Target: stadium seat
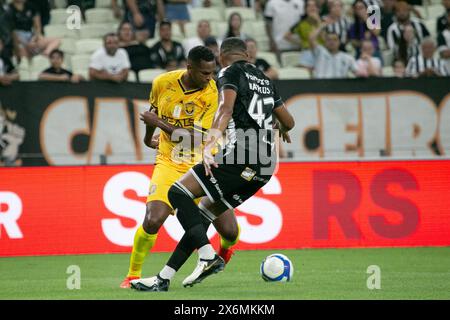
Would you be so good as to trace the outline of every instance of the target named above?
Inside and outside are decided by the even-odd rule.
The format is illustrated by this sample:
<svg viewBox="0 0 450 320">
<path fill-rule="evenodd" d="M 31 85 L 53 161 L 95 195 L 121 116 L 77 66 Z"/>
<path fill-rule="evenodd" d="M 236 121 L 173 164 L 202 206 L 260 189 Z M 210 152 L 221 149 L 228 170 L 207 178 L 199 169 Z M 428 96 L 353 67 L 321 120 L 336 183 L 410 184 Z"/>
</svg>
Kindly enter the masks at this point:
<svg viewBox="0 0 450 320">
<path fill-rule="evenodd" d="M 155 38 L 149 39 L 146 41 L 146 46 L 150 48 L 154 46 L 159 40 L 160 42 L 160 39 L 156 37 Z"/>
<path fill-rule="evenodd" d="M 383 60 L 383 64 L 386 66 L 391 66 L 393 62 L 394 58 L 393 53 L 391 50 L 386 50 L 381 52 Z"/>
<path fill-rule="evenodd" d="M 281 63 L 283 67 L 294 67 L 299 65 L 300 56 L 300 52 L 283 52 L 281 55 Z"/>
<path fill-rule="evenodd" d="M 67 28 L 65 24 L 59 25 L 53 24 L 49 24 L 44 27 L 44 32 L 45 36 L 49 37 L 66 38 L 70 38 L 75 39 L 79 38 L 79 30 L 75 29 L 70 30 L 72 29 Z"/>
<path fill-rule="evenodd" d="M 69 16 L 69 15 L 66 11 L 66 9 L 52 9 L 50 12 L 50 24 L 57 24 L 62 25 L 60 24 L 65 24 L 67 19 Z"/>
<path fill-rule="evenodd" d="M 67 0 L 54 0 L 55 8 L 66 8 L 67 6 Z"/>
<path fill-rule="evenodd" d="M 111 24 L 85 24 L 81 26 L 80 33 L 80 38 L 82 39 L 95 38 L 101 38 L 106 34 L 110 32 L 114 32 L 116 30 L 112 29 Z"/>
<path fill-rule="evenodd" d="M 387 46 L 385 39 L 381 36 L 376 37 L 378 38 L 378 41 L 380 50 L 386 50 L 388 49 Z"/>
<path fill-rule="evenodd" d="M 65 53 L 72 54 L 74 54 L 76 51 L 75 40 L 70 38 L 64 38 L 62 39 L 61 40 L 61 44 L 59 48 L 59 49 Z"/>
<path fill-rule="evenodd" d="M 267 37 L 267 35 L 265 27 L 265 22 L 261 20 L 256 20 L 258 21 L 248 21 L 244 22 L 247 24 L 251 24 L 252 30 L 252 35 L 254 38 L 263 37 Z"/>
<path fill-rule="evenodd" d="M 439 16 L 443 15 L 445 11 L 444 7 L 440 4 L 438 5 L 434 5 L 428 6 L 428 14 L 427 19 L 436 21 L 436 20 Z"/>
<path fill-rule="evenodd" d="M 424 24 L 427 29 L 430 33 L 430 36 L 434 38 L 435 40 L 437 32 L 436 27 L 436 19 L 428 19 L 422 22 L 424 23 Z"/>
<path fill-rule="evenodd" d="M 18 74 L 19 72 L 20 81 L 29 81 L 30 79 L 30 73 L 28 69 L 24 70 L 25 69 L 19 69 Z"/>
<path fill-rule="evenodd" d="M 197 23 L 195 22 L 188 22 L 190 23 L 186 23 L 185 26 L 186 38 L 196 37 L 197 35 Z M 210 22 L 211 27 L 213 26 L 213 22 Z"/>
<path fill-rule="evenodd" d="M 393 68 L 391 66 L 387 66 L 382 68 L 382 75 L 385 77 L 393 77 L 395 76 Z"/>
<path fill-rule="evenodd" d="M 261 38 L 256 38 L 257 43 L 258 45 L 258 49 L 261 51 L 269 51 L 270 49 L 270 42 L 268 38 L 267 37 L 263 37 Z"/>
<path fill-rule="evenodd" d="M 137 82 L 137 80 L 136 73 L 133 71 L 129 71 L 128 76 L 128 77 L 127 81 L 130 82 Z"/>
<path fill-rule="evenodd" d="M 95 24 L 96 23 L 110 23 L 115 22 L 115 20 L 114 15 L 112 9 L 104 8 L 92 8 L 85 11 L 86 22 L 89 23 Z"/>
<path fill-rule="evenodd" d="M 87 69 L 72 69 L 73 74 L 81 75 L 82 76 L 87 80 L 89 80 L 89 70 Z"/>
<path fill-rule="evenodd" d="M 42 70 L 40 71 L 30 71 L 29 75 L 29 79 L 27 80 L 31 81 L 35 81 L 38 80 L 40 74 Z"/>
<path fill-rule="evenodd" d="M 110 8 L 112 7 L 111 2 L 111 0 L 96 0 L 95 3 L 95 7 L 98 8 Z"/>
<path fill-rule="evenodd" d="M 50 65 L 49 59 L 47 57 L 40 55 L 38 55 L 32 58 L 29 68 L 31 74 L 33 72 L 37 72 L 39 73 L 48 68 Z"/>
<path fill-rule="evenodd" d="M 213 33 L 214 34 L 215 34 L 218 39 L 222 39 L 225 35 L 227 31 L 228 27 L 228 23 L 226 22 L 216 22 L 214 25 L 215 29 Z"/>
<path fill-rule="evenodd" d="M 28 71 L 30 67 L 29 60 L 27 59 L 21 59 L 21 60 L 17 67 L 19 71 L 20 70 L 24 70 Z"/>
<path fill-rule="evenodd" d="M 428 15 L 427 9 L 423 6 L 420 6 L 416 5 L 415 7 L 414 5 L 414 9 L 418 11 L 421 15 L 422 17 L 422 19 L 427 19 Z M 411 15 L 415 16 L 414 14 Z"/>
<path fill-rule="evenodd" d="M 225 9 L 225 21 L 228 21 L 229 16 L 233 13 L 236 12 L 238 12 L 241 16 L 243 20 L 249 20 L 251 21 L 256 20 L 256 17 L 254 9 L 250 8 L 242 7 L 233 7 Z"/>
<path fill-rule="evenodd" d="M 184 39 L 185 38 L 182 32 L 181 33 L 181 29 L 179 25 L 180 24 L 175 23 L 173 24 L 172 25 L 172 39 L 175 41 L 179 41 Z"/>
<path fill-rule="evenodd" d="M 77 70 L 88 69 L 89 67 L 90 59 L 90 55 L 73 55 L 71 58 L 71 66 L 73 70 Z"/>
<path fill-rule="evenodd" d="M 200 20 L 217 21 L 223 21 L 223 16 L 220 10 L 216 8 L 212 7 L 208 8 L 204 8 L 200 7 L 201 8 L 194 8 L 190 9 L 191 21 L 196 22 Z"/>
<path fill-rule="evenodd" d="M 76 51 L 74 51 L 78 54 L 90 54 L 97 50 L 99 48 L 103 46 L 103 41 L 100 39 L 83 39 L 76 41 L 75 45 Z"/>
<path fill-rule="evenodd" d="M 257 57 L 265 60 L 271 65 L 276 68 L 279 68 L 280 66 L 278 62 L 277 57 L 275 53 L 269 52 L 259 51 L 257 55 Z"/>
<path fill-rule="evenodd" d="M 304 68 L 300 68 L 291 67 L 287 68 L 282 68 L 278 70 L 279 74 L 279 79 L 282 80 L 303 79 L 310 79 L 310 75 L 308 70 Z"/>
<path fill-rule="evenodd" d="M 145 69 L 140 71 L 139 72 L 139 78 L 140 82 L 151 82 L 159 75 L 165 72 L 167 72 L 163 69 Z"/>
<path fill-rule="evenodd" d="M 225 2 L 222 0 L 211 0 L 211 7 L 218 8 L 220 10 L 221 10 L 225 9 L 226 5 L 225 7 Z"/>
</svg>

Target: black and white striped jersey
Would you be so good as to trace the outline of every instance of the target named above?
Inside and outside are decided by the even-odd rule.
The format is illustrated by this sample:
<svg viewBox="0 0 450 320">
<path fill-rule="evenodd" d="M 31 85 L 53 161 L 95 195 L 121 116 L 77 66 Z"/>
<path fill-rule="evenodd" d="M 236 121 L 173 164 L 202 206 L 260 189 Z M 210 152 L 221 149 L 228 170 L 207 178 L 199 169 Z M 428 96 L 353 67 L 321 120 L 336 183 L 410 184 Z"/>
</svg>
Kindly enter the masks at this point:
<svg viewBox="0 0 450 320">
<path fill-rule="evenodd" d="M 446 63 L 441 59 L 436 57 L 429 59 L 424 58 L 421 54 L 417 54 L 409 59 L 405 72 L 407 77 L 408 76 L 414 77 L 418 76 L 427 69 L 431 69 L 439 76 L 449 76 L 449 71 L 447 70 Z"/>
<path fill-rule="evenodd" d="M 235 91 L 237 96 L 235 102 L 232 116 L 227 129 L 227 135 L 228 139 L 224 151 L 226 155 L 233 150 L 238 150 L 253 153 L 258 153 L 258 148 L 262 147 L 273 149 L 273 110 L 284 104 L 276 89 L 272 81 L 260 70 L 254 65 L 246 61 L 238 61 L 221 70 L 218 77 L 218 85 L 219 91 L 230 89 Z"/>
<path fill-rule="evenodd" d="M 394 51 L 394 56 L 397 56 L 399 47 L 399 43 L 403 32 L 406 25 L 400 24 L 395 20 L 389 27 L 387 31 L 387 44 L 389 48 Z M 414 30 L 415 37 L 414 42 L 410 47 L 411 52 L 411 56 L 417 55 L 419 46 L 422 40 L 426 37 L 430 35 L 429 31 L 427 29 L 424 24 L 415 18 L 410 18 L 411 25 Z"/>
<path fill-rule="evenodd" d="M 341 45 L 344 47 L 347 42 L 348 36 L 348 30 L 351 24 L 350 24 L 349 20 L 344 17 L 342 17 L 337 21 L 331 24 L 327 25 L 325 29 L 327 33 L 333 32 L 331 33 L 336 33 L 339 37 Z"/>
</svg>

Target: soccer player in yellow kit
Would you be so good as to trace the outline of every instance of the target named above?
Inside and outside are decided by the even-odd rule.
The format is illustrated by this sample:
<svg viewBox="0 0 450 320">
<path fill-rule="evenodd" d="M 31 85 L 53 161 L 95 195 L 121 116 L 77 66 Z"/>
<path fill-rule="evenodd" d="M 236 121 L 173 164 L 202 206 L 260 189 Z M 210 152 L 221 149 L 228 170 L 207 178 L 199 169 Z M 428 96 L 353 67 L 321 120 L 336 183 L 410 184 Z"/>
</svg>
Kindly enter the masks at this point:
<svg viewBox="0 0 450 320">
<path fill-rule="evenodd" d="M 189 52 L 187 70 L 179 70 L 166 73 L 157 77 L 153 82 L 150 97 L 151 112 L 147 112 L 145 117 L 141 114 L 141 118 L 146 124 L 145 144 L 150 147 L 158 147 L 158 152 L 147 199 L 146 214 L 143 224 L 139 227 L 135 235 L 128 274 L 121 284 L 121 288 L 130 288 L 130 281 L 141 277 L 143 263 L 149 251 L 155 244 L 158 231 L 173 209 L 168 199 L 168 189 L 195 164 L 201 161 L 201 148 L 202 134 L 211 127 L 218 104 L 218 91 L 214 80 L 215 64 L 214 54 L 207 48 L 202 45 L 194 48 Z M 200 208 L 206 228 L 212 222 L 221 236 L 219 255 L 228 262 L 232 254 L 231 246 L 237 243 L 239 236 L 239 228 L 235 217 L 231 210 L 217 219 L 205 208 Z M 173 275 L 183 265 L 194 249 L 187 239 L 180 241 L 182 254 L 177 256 L 174 260 L 169 262 L 163 271 Z M 158 144 L 154 142 L 153 134 L 158 126 L 161 130 Z"/>
</svg>

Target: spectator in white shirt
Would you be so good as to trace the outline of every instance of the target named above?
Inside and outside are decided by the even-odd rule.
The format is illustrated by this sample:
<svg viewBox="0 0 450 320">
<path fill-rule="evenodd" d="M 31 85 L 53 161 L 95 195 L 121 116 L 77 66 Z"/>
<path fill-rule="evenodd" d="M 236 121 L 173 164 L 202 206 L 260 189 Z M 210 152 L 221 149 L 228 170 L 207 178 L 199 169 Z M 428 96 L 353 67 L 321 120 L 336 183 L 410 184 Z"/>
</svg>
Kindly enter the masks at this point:
<svg viewBox="0 0 450 320">
<path fill-rule="evenodd" d="M 431 37 L 427 37 L 422 41 L 421 46 L 421 53 L 411 57 L 406 68 L 406 76 L 413 77 L 445 76 L 448 76 L 449 74 L 447 70 L 445 62 L 439 58 L 434 56 L 436 49 L 436 43 Z"/>
<path fill-rule="evenodd" d="M 381 76 L 382 70 L 382 65 L 381 60 L 377 57 L 373 56 L 375 51 L 373 45 L 372 40 L 366 39 L 361 42 L 360 48 L 361 52 L 360 57 L 356 62 L 357 69 L 355 74 L 360 77 L 366 77 Z"/>
<path fill-rule="evenodd" d="M 284 39 L 284 35 L 288 32 L 293 25 L 297 23 L 304 12 L 304 0 L 269 0 L 265 8 L 264 15 L 266 22 L 266 31 L 270 41 L 271 51 L 275 52 L 300 49 L 298 46 Z"/>
<path fill-rule="evenodd" d="M 322 23 L 320 28 L 316 29 L 310 36 L 310 46 L 313 51 L 313 54 L 315 58 L 315 65 L 313 71 L 313 78 L 319 79 L 332 78 L 347 78 L 350 72 L 355 73 L 357 69 L 355 59 L 350 55 L 341 51 L 339 51 L 340 43 L 338 34 L 332 32 L 325 34 L 325 47 L 317 43 L 317 39 L 319 35 L 326 26 L 326 24 Z"/>
<path fill-rule="evenodd" d="M 211 36 L 212 36 L 210 23 L 206 20 L 200 20 L 197 25 L 197 37 L 192 37 L 184 40 L 182 44 L 184 48 L 184 52 L 188 53 L 191 49 L 197 46 L 205 44 L 205 40 Z M 220 47 L 220 42 L 219 45 Z"/>
<path fill-rule="evenodd" d="M 127 52 L 123 48 L 119 48 L 119 39 L 116 33 L 110 33 L 104 36 L 104 46 L 93 53 L 89 67 L 89 76 L 91 80 L 105 80 L 119 83 L 127 80 L 129 70 L 131 66 Z"/>
</svg>

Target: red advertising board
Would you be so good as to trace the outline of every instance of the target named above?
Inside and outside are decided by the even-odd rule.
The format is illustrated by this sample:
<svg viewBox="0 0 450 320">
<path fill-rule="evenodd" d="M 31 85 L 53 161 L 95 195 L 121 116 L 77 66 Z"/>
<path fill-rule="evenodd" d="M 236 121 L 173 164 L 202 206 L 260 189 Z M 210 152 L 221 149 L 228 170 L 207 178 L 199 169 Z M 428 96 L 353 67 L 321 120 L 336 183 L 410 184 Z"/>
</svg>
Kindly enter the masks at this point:
<svg viewBox="0 0 450 320">
<path fill-rule="evenodd" d="M 277 173 L 265 187 L 235 211 L 242 228 L 241 239 L 237 249 L 257 249 L 355 247 L 434 246 L 450 246 L 450 161 L 442 160 L 425 161 L 327 162 L 293 163 L 282 163 Z M 0 168 L 0 256 L 130 252 L 134 232 L 144 217 L 146 196 L 153 166 L 88 166 L 84 167 L 50 167 Z M 171 217 L 160 231 L 154 251 L 171 251 L 182 234 L 182 230 L 175 217 Z M 213 243 L 217 243 L 217 235 L 210 229 Z"/>
</svg>

